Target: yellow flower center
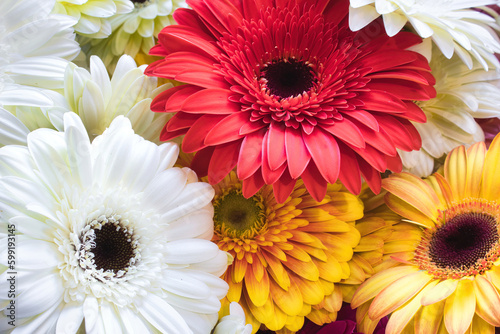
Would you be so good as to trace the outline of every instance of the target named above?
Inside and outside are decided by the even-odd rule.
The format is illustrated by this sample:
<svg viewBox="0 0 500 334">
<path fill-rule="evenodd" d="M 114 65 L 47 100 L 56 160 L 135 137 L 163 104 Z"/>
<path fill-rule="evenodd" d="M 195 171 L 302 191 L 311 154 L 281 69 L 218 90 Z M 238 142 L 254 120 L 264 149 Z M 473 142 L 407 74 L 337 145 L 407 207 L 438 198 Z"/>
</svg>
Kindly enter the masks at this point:
<svg viewBox="0 0 500 334">
<path fill-rule="evenodd" d="M 419 245 L 416 250 L 414 260 L 420 268 L 427 271 L 437 279 L 447 278 L 456 279 L 467 276 L 482 274 L 490 268 L 500 255 L 499 229 L 500 207 L 497 203 L 488 202 L 480 199 L 470 199 L 455 205 L 448 209 L 441 212 L 436 227 L 425 230 Z"/>
<path fill-rule="evenodd" d="M 265 210 L 262 199 L 258 194 L 248 199 L 244 197 L 240 189 L 232 188 L 224 191 L 221 195 L 217 195 L 213 202 L 215 214 L 214 212 L 215 233 L 224 237 L 237 238 L 251 238 L 260 233 L 265 226 Z"/>
</svg>

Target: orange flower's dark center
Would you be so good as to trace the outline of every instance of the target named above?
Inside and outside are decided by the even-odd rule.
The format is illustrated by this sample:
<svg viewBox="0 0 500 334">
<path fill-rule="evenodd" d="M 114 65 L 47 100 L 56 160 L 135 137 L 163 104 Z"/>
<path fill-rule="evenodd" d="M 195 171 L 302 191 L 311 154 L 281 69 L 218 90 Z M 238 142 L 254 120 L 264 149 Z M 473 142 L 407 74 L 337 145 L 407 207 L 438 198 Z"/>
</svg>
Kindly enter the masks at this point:
<svg viewBox="0 0 500 334">
<path fill-rule="evenodd" d="M 458 269 L 462 267 L 468 267 L 472 266 L 479 260 L 484 257 L 499 240 L 497 229 L 497 224 L 495 218 L 488 214 L 484 213 L 464 213 L 453 218 L 435 232 L 430 242 L 429 253 L 431 259 L 438 267 Z"/>
<path fill-rule="evenodd" d="M 101 229 L 94 229 L 95 237 L 95 246 L 89 250 L 94 254 L 94 258 L 96 269 L 110 270 L 113 271 L 125 270 L 129 265 L 129 261 L 134 255 L 134 249 L 131 238 L 127 231 L 112 223 L 109 223 L 102 225 Z"/>
<path fill-rule="evenodd" d="M 481 274 L 490 269 L 493 264 L 500 256 L 500 247 L 499 226 L 500 208 L 498 204 L 476 199 L 458 204 L 440 213 L 436 227 L 425 230 L 421 240 L 415 252 L 414 260 L 420 268 L 427 271 L 437 279 L 458 279 L 462 277 Z"/>
<path fill-rule="evenodd" d="M 281 98 L 286 98 L 300 95 L 308 91 L 314 84 L 316 80 L 314 74 L 311 70 L 311 67 L 302 61 L 297 61 L 294 59 L 284 59 L 266 65 L 261 74 L 270 93 Z"/>
</svg>

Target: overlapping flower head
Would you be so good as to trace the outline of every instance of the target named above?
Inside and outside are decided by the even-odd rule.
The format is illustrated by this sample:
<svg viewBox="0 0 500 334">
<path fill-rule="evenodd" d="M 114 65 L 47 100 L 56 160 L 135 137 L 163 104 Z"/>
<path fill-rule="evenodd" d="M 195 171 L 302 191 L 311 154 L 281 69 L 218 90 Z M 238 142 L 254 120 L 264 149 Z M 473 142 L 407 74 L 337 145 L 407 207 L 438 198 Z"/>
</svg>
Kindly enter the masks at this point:
<svg viewBox="0 0 500 334">
<path fill-rule="evenodd" d="M 385 30 L 390 37 L 399 33 L 408 24 L 419 35 L 423 38 L 430 38 L 448 60 L 455 54 L 471 69 L 476 60 L 484 69 L 500 67 L 500 64 L 494 54 L 500 52 L 500 40 L 496 32 L 500 27 L 493 17 L 473 9 L 475 7 L 497 4 L 497 0 L 477 0 L 471 1 L 463 0 L 350 0 L 349 23 L 350 28 L 355 31 L 360 29 L 379 17 L 383 17 Z"/>
<path fill-rule="evenodd" d="M 434 47 L 430 64 L 432 73 L 436 80 L 435 88 L 437 93 L 436 97 L 429 100 L 416 102 L 426 115 L 427 121 L 423 123 L 413 123 L 422 137 L 422 147 L 420 151 L 400 152 L 405 170 L 422 177 L 427 177 L 440 166 L 435 161 L 442 158 L 454 148 L 461 145 L 468 145 L 485 140 L 483 132 L 475 119 L 488 119 L 500 116 L 500 86 L 497 82 L 500 78 L 500 70 L 491 69 L 486 71 L 476 62 L 470 70 L 456 54 L 449 60 Z"/>
<path fill-rule="evenodd" d="M 310 196 L 301 180 L 296 183 L 291 194 L 282 205 L 277 202 L 271 186 L 266 185 L 254 195 L 248 199 L 243 196 L 241 182 L 237 178 L 235 172 L 231 172 L 222 182 L 215 186 L 214 213 L 215 232 L 213 241 L 222 249 L 233 255 L 234 260 L 223 277 L 228 283 L 230 288 L 227 296 L 223 301 L 223 305 L 236 301 L 245 309 L 248 323 L 252 324 L 254 334 L 260 327 L 275 331 L 284 330 L 297 331 L 302 327 L 304 320 L 311 312 L 311 307 L 320 303 L 326 298 L 329 305 L 336 305 L 333 313 L 339 310 L 342 304 L 342 294 L 336 282 L 349 277 L 350 273 L 347 262 L 352 258 L 354 248 L 359 243 L 359 233 L 350 222 L 363 216 L 363 206 L 357 196 L 351 194 L 339 184 L 329 185 L 326 197 L 321 202 L 317 202 Z"/>
<path fill-rule="evenodd" d="M 381 29 L 367 29 L 357 33 L 350 32 L 347 21 L 348 7 L 347 1 L 225 1 L 187 1 L 192 9 L 180 9 L 173 13 L 178 25 L 166 27 L 159 35 L 159 43 L 149 53 L 166 58 L 150 65 L 145 73 L 188 83 L 169 90 L 156 97 L 152 105 L 154 111 L 176 113 L 162 131 L 161 140 L 167 140 L 185 133 L 182 149 L 187 152 L 197 152 L 192 166 L 200 175 L 207 174 L 210 183 L 215 184 L 236 166 L 238 178 L 243 180 L 243 195 L 249 198 L 265 184 L 272 185 L 278 202 L 284 202 L 293 189 L 300 177 L 313 198 L 319 201 L 325 196 L 328 183 L 335 183 L 339 178 L 352 193 L 360 192 L 362 175 L 375 192 L 380 191 L 380 173 L 387 169 L 400 170 L 401 162 L 396 149 L 411 150 L 420 148 L 420 138 L 410 121 L 424 122 L 426 117 L 413 101 L 435 97 L 434 80 L 424 56 L 404 49 L 420 42 L 419 36 L 404 32 L 390 39 Z"/>
<path fill-rule="evenodd" d="M 126 54 L 134 58 L 138 55 L 147 55 L 150 49 L 156 44 L 156 40 L 160 31 L 165 27 L 174 23 L 172 13 L 178 8 L 187 7 L 185 0 L 133 0 L 134 8 L 131 12 L 114 16 L 110 18 L 111 30 L 111 34 L 105 39 L 90 38 L 80 39 L 86 53 L 99 56 L 106 66 L 109 72 L 113 72 L 117 62 L 121 55 Z"/>
<path fill-rule="evenodd" d="M 70 16 L 77 20 L 74 26 L 75 31 L 80 35 L 95 38 L 106 38 L 112 33 L 110 18 L 114 16 L 131 12 L 134 8 L 133 1 L 127 0 L 55 0 L 53 12 Z"/>
<path fill-rule="evenodd" d="M 28 135 L 27 146 L 10 145 L 0 148 L 0 222 L 2 239 L 7 240 L 7 233 L 15 234 L 17 260 L 15 265 L 18 282 L 15 292 L 16 330 L 32 333 L 75 333 L 83 328 L 86 332 L 185 333 L 209 333 L 216 323 L 221 300 L 227 292 L 227 284 L 218 277 L 227 269 L 228 255 L 209 240 L 213 234 L 213 208 L 211 202 L 214 192 L 210 185 L 198 181 L 192 170 L 173 167 L 178 153 L 178 145 L 171 143 L 156 145 L 134 134 L 129 120 L 122 116 L 116 118 L 105 132 L 91 143 L 83 124 L 76 114 L 67 112 L 64 116 L 64 132 L 48 129 L 38 129 Z M 8 285 L 7 256 L 1 256 L 1 286 L 3 292 Z M 7 327 L 7 313 L 1 312 L 0 320 Z M 4 304 L 10 302 L 7 294 L 1 294 L 0 299 Z"/>
<path fill-rule="evenodd" d="M 409 173 L 395 174 L 383 181 L 383 187 L 389 192 L 386 196 L 386 205 L 409 221 L 422 227 L 420 240 L 414 249 L 412 259 L 400 259 L 400 265 L 382 271 L 363 283 L 352 299 L 353 308 L 362 305 L 367 312 L 367 319 L 374 321 L 392 312 L 387 327 L 387 333 L 399 333 L 404 330 L 426 333 L 443 332 L 464 333 L 468 330 L 473 333 L 494 332 L 494 326 L 500 326 L 500 316 L 498 312 L 500 304 L 499 289 L 500 239 L 499 235 L 500 215 L 499 179 L 497 174 L 500 154 L 500 137 L 496 136 L 487 152 L 483 142 L 475 144 L 468 149 L 463 146 L 454 149 L 447 158 L 444 167 L 444 176 L 437 173 L 423 180 Z"/>
</svg>

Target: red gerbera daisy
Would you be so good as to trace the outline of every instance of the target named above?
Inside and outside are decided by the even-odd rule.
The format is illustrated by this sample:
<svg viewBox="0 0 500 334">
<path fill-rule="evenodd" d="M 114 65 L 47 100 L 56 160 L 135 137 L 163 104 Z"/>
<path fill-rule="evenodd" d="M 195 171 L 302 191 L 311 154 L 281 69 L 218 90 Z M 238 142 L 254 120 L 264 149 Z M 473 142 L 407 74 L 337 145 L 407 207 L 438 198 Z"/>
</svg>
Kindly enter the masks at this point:
<svg viewBox="0 0 500 334">
<path fill-rule="evenodd" d="M 359 194 L 362 175 L 376 193 L 380 190 L 380 173 L 388 169 L 399 171 L 402 164 L 395 148 L 410 151 L 421 147 L 421 139 L 409 120 L 423 122 L 426 117 L 412 100 L 426 100 L 435 96 L 434 81 L 425 57 L 405 49 L 420 42 L 419 36 L 403 32 L 392 38 L 386 37 L 378 22 L 357 33 L 348 29 L 348 1 L 344 0 L 186 0 L 192 9 L 178 9 L 173 15 L 178 24 L 165 27 L 159 35 L 159 44 L 150 50 L 150 54 L 166 57 L 149 65 L 146 74 L 182 81 L 188 84 L 172 88 L 156 97 L 151 107 L 153 111 L 176 113 L 167 123 L 159 139 L 166 140 L 185 134 L 182 147 L 185 152 L 197 152 L 191 167 L 215 185 L 237 165 L 237 176 L 243 181 L 243 192 L 246 197 L 252 196 L 265 184 L 272 184 L 277 200 L 283 202 L 291 192 L 297 179 L 301 177 L 312 196 L 319 201 L 325 196 L 327 184 L 340 179 L 351 192 Z"/>
</svg>

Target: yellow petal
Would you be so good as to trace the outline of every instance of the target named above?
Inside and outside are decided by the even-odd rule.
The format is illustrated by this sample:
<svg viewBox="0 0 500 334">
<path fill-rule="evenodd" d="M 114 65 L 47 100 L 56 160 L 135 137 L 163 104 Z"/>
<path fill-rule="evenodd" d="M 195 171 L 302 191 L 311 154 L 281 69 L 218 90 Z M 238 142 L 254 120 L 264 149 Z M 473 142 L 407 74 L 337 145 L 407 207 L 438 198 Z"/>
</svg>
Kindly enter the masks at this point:
<svg viewBox="0 0 500 334">
<path fill-rule="evenodd" d="M 250 299 L 254 305 L 258 307 L 265 304 L 269 297 L 270 284 L 268 274 L 265 270 L 261 281 L 259 282 L 255 277 L 252 270 L 248 270 L 244 280 L 245 284 L 246 290 Z"/>
<path fill-rule="evenodd" d="M 366 235 L 374 232 L 386 226 L 386 224 L 385 220 L 379 217 L 366 217 L 368 218 L 364 218 L 356 223 L 355 228 L 360 232 L 361 236 L 365 236 Z"/>
<path fill-rule="evenodd" d="M 295 283 L 300 290 L 302 294 L 304 302 L 313 305 L 319 304 L 323 300 L 324 296 L 322 285 L 319 281 L 307 281 L 297 276 L 292 274 L 290 276 L 291 280 Z"/>
<path fill-rule="evenodd" d="M 271 320 L 272 317 L 274 316 L 275 308 L 273 301 L 271 299 L 267 299 L 263 306 L 257 307 L 250 299 L 245 290 L 244 292 L 244 298 L 240 300 L 241 305 L 246 304 L 248 309 L 256 320 L 262 323 L 265 323 Z M 241 302 L 244 300 L 244 303 Z"/>
<path fill-rule="evenodd" d="M 335 258 L 330 256 L 328 261 L 326 262 L 321 261 L 313 260 L 315 264 L 319 271 L 319 276 L 324 279 L 330 282 L 339 282 L 342 278 L 342 268 L 339 262 Z"/>
<path fill-rule="evenodd" d="M 275 331 L 282 329 L 285 325 L 287 320 L 287 316 L 279 307 L 275 307 L 273 316 L 272 316 L 270 320 L 264 323 L 266 327 L 270 330 Z"/>
<path fill-rule="evenodd" d="M 418 177 L 408 173 L 401 173 L 397 174 L 393 174 L 388 178 L 382 180 L 382 187 L 391 193 L 412 206 L 431 219 L 435 219 L 438 214 L 438 208 L 440 205 L 439 199 L 431 187 Z M 410 216 L 406 218 L 412 219 Z"/>
<path fill-rule="evenodd" d="M 329 212 L 330 214 L 335 216 L 339 219 L 345 221 L 353 221 L 359 219 L 363 217 L 363 202 L 356 196 L 350 193 L 346 192 L 337 192 L 332 195 L 331 201 L 327 204 L 321 206 L 321 208 Z"/>
<path fill-rule="evenodd" d="M 350 276 L 344 281 L 341 283 L 348 284 L 360 284 L 365 281 L 366 276 L 364 271 L 357 263 L 353 261 L 349 261 L 348 265 L 349 265 L 350 272 Z"/>
<path fill-rule="evenodd" d="M 377 319 L 389 314 L 412 298 L 426 285 L 432 280 L 432 277 L 423 271 L 418 271 L 400 278 L 388 286 L 377 295 L 370 306 L 369 313 L 370 318 Z"/>
<path fill-rule="evenodd" d="M 492 142 L 486 154 L 483 171 L 482 179 L 481 192 L 480 190 L 481 197 L 490 200 L 498 200 L 498 189 L 500 189 L 500 179 L 498 176 L 498 170 L 500 170 L 500 137 L 498 134 Z"/>
<path fill-rule="evenodd" d="M 355 308 L 375 297 L 379 292 L 392 283 L 398 279 L 416 272 L 420 269 L 414 266 L 408 266 L 404 265 L 387 269 L 376 274 L 362 284 L 358 289 L 353 297 L 351 304 L 352 307 Z"/>
<path fill-rule="evenodd" d="M 426 286 L 413 298 L 407 303 L 400 308 L 393 312 L 387 324 L 386 329 L 386 333 L 398 333 L 402 332 L 407 325 L 421 306 L 420 301 L 421 296 L 426 293 L 435 286 L 437 282 L 433 281 Z"/>
<path fill-rule="evenodd" d="M 495 326 L 492 325 L 488 323 L 476 314 L 473 319 L 471 328 L 470 329 L 470 334 L 477 334 L 475 333 L 484 334 L 494 334 L 495 332 Z"/>
<path fill-rule="evenodd" d="M 435 173 L 426 179 L 425 178 L 425 182 L 431 186 L 438 197 L 442 205 L 441 209 L 445 209 L 449 207 L 452 202 L 454 198 L 454 194 L 453 193 L 450 185 L 446 179 L 439 173 Z"/>
<path fill-rule="evenodd" d="M 467 151 L 467 184 L 465 196 L 466 197 L 478 198 L 481 184 L 481 180 L 483 169 L 486 152 L 486 147 L 484 142 L 479 142 L 471 146 Z"/>
<path fill-rule="evenodd" d="M 443 322 L 443 318 L 445 301 L 444 300 L 428 306 L 423 306 L 415 315 L 414 324 L 415 334 L 434 334 L 438 333 L 440 324 Z"/>
<path fill-rule="evenodd" d="M 448 279 L 438 283 L 435 287 L 422 297 L 421 304 L 425 306 L 433 304 L 445 299 L 451 295 L 456 289 L 459 282 L 460 281 Z"/>
<path fill-rule="evenodd" d="M 389 208 L 398 214 L 410 220 L 414 223 L 422 226 L 427 228 L 431 228 L 435 225 L 436 217 L 430 218 L 419 210 L 398 197 L 388 192 L 385 197 L 386 203 Z"/>
<path fill-rule="evenodd" d="M 375 250 L 383 247 L 384 245 L 384 240 L 381 238 L 375 235 L 369 235 L 362 238 L 361 239 L 359 243 L 354 249 L 355 252 L 361 252 Z"/>
<path fill-rule="evenodd" d="M 283 262 L 283 265 L 289 269 L 290 271 L 299 275 L 308 280 L 313 281 L 318 280 L 319 276 L 319 271 L 313 261 L 304 262 L 297 260 L 291 256 L 287 257 L 287 261 Z"/>
<path fill-rule="evenodd" d="M 447 157 L 445 162 L 444 169 L 444 174 L 446 179 L 450 185 L 452 192 L 454 196 L 453 198 L 457 203 L 464 198 L 465 194 L 466 185 L 467 177 L 467 160 L 466 151 L 464 146 L 459 146 L 451 151 Z"/>
<path fill-rule="evenodd" d="M 232 266 L 233 267 L 231 271 L 232 277 L 233 282 L 238 283 L 240 283 L 243 279 L 246 273 L 247 266 L 248 264 L 246 260 L 239 260 L 235 259 Z"/>
<path fill-rule="evenodd" d="M 500 326 L 500 297 L 497 290 L 489 280 L 482 276 L 478 275 L 474 281 L 474 288 L 476 296 L 476 313 L 489 323 L 495 326 Z"/>
<path fill-rule="evenodd" d="M 493 284 L 496 288 L 498 290 L 500 290 L 500 268 L 497 266 L 493 266 L 491 270 L 487 272 L 487 275 L 489 279 Z"/>
<path fill-rule="evenodd" d="M 276 283 L 280 286 L 286 291 L 290 285 L 290 281 L 287 272 L 280 261 L 273 256 L 263 251 L 262 254 L 266 260 L 268 265 L 267 269 L 269 273 Z"/>
<path fill-rule="evenodd" d="M 282 311 L 288 315 L 298 315 L 302 309 L 303 302 L 302 293 L 298 288 L 296 284 L 292 283 L 287 291 L 284 290 L 271 280 L 270 291 L 271 295 L 275 305 L 279 307 Z"/>
<path fill-rule="evenodd" d="M 473 285 L 471 281 L 467 279 L 464 279 L 459 282 L 455 292 L 446 299 L 444 313 L 444 322 L 446 328 L 450 334 L 463 334 L 467 330 L 471 323 L 476 309 L 476 302 Z"/>
</svg>

